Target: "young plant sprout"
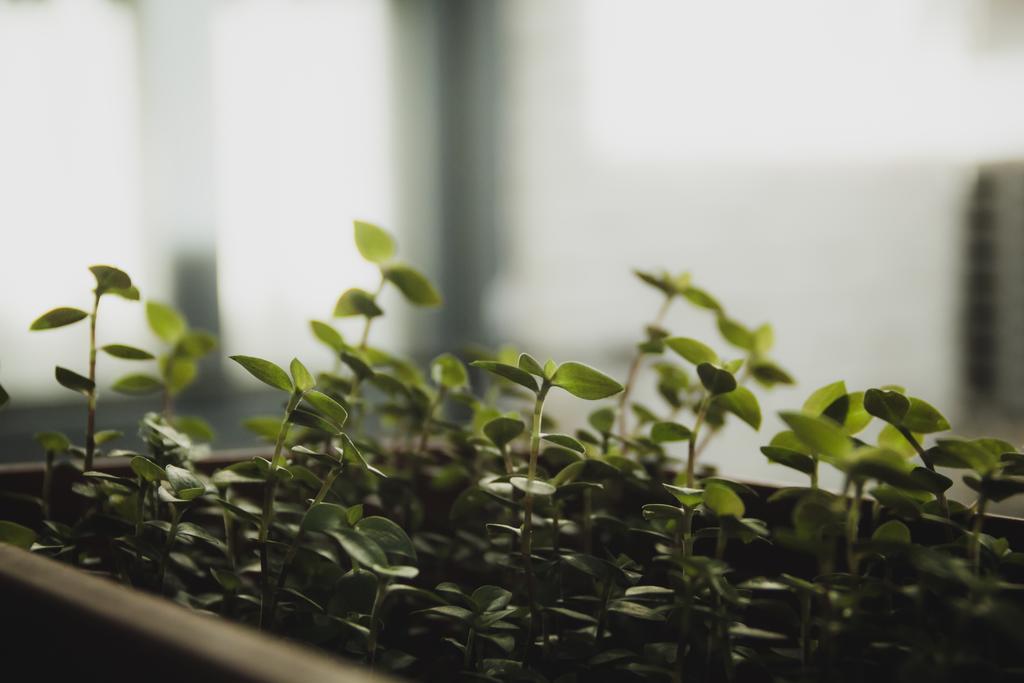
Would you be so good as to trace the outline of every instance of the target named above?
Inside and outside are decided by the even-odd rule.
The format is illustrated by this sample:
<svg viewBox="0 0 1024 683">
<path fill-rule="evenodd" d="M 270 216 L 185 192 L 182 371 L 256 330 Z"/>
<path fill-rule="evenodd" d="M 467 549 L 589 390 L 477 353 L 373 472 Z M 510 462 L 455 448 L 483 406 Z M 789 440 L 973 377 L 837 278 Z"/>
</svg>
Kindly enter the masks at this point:
<svg viewBox="0 0 1024 683">
<path fill-rule="evenodd" d="M 100 301 L 104 295 L 113 295 L 132 301 L 139 301 L 139 292 L 127 274 L 116 268 L 104 265 L 96 265 L 89 268 L 96 282 L 90 311 L 69 307 L 55 308 L 42 315 L 31 324 L 30 330 L 36 331 L 53 329 L 73 324 L 87 318 L 89 319 L 88 376 L 83 376 L 69 369 L 57 366 L 54 372 L 58 383 L 71 390 L 84 395 L 87 401 L 87 421 L 85 439 L 84 471 L 92 470 L 97 441 L 95 425 L 97 398 L 96 371 L 97 351 L 97 323 Z M 99 349 L 116 358 L 135 360 L 153 358 L 150 354 L 130 346 L 119 344 L 109 344 Z"/>
<path fill-rule="evenodd" d="M 174 399 L 195 381 L 198 370 L 198 361 L 216 348 L 216 337 L 208 332 L 190 329 L 184 317 L 177 311 L 168 305 L 153 301 L 146 301 L 146 318 L 152 332 L 168 346 L 167 350 L 156 358 L 158 374 L 134 373 L 122 377 L 111 387 L 116 391 L 128 395 L 141 395 L 160 393 L 162 397 L 162 414 L 173 425 L 196 440 L 209 441 L 213 440 L 213 431 L 203 418 L 188 416 L 175 416 Z M 137 351 L 132 357 L 138 360 L 153 359 L 152 355 L 146 352 Z"/>
<path fill-rule="evenodd" d="M 665 297 L 626 374 L 626 384 L 579 362 L 543 363 L 510 347 L 437 354 L 427 367 L 369 344 L 388 282 L 414 305 L 437 306 L 441 297 L 420 272 L 395 261 L 395 241 L 382 227 L 356 222 L 356 247 L 381 273 L 376 290 L 348 289 L 335 305 L 336 316 L 363 318 L 352 344 L 328 321 L 312 321 L 311 331 L 329 350 L 334 363 L 315 375 L 296 358 L 287 369 L 254 356 L 230 356 L 252 376 L 279 393 L 284 412 L 245 423 L 268 442 L 264 455 L 216 464 L 198 457 L 209 430 L 175 414 L 173 400 L 196 376 L 198 358 L 214 351 L 214 340 L 164 305 L 149 301 L 145 317 L 165 346 L 157 358 L 126 345 L 95 346 L 99 297 L 111 293 L 138 298 L 126 275 L 108 267 L 93 267 L 97 282 L 92 311 L 56 308 L 32 325 L 44 330 L 91 318 L 89 377 L 58 367 L 58 379 L 89 399 L 86 472 L 67 489 L 54 473 L 77 448 L 57 431 L 36 434 L 46 458 L 39 491 L 2 498 L 21 514 L 0 524 L 0 542 L 41 553 L 197 609 L 262 629 L 415 681 L 756 681 L 1009 680 L 1024 667 L 1018 626 L 1024 618 L 1024 555 L 1011 525 L 987 514 L 992 505 L 1024 494 L 1024 453 L 1003 439 L 954 437 L 950 422 L 936 407 L 895 385 L 853 390 L 840 380 L 814 390 L 801 404 L 777 414 L 783 428 L 760 449 L 774 469 L 790 471 L 790 486 L 775 489 L 722 477 L 702 460 L 718 435 L 738 421 L 757 431 L 763 421 L 759 392 L 794 380 L 771 356 L 775 334 L 768 324 L 748 328 L 685 275 L 637 273 Z M 125 360 L 157 360 L 156 371 L 125 376 L 114 387 L 129 394 L 163 393 L 163 411 L 141 416 L 142 452 L 116 451 L 101 465 L 91 456 L 109 433 L 95 432 L 95 353 L 99 350 Z M 728 354 L 673 327 L 664 313 L 680 298 L 713 315 Z M 578 424 L 558 424 L 545 407 L 555 388 L 596 404 Z M 741 474 L 753 453 L 733 452 L 726 467 Z M 649 376 L 655 399 L 637 401 Z M 954 477 L 964 480 L 967 497 L 955 493 Z M 460 357 L 487 373 L 470 374 Z"/>
</svg>

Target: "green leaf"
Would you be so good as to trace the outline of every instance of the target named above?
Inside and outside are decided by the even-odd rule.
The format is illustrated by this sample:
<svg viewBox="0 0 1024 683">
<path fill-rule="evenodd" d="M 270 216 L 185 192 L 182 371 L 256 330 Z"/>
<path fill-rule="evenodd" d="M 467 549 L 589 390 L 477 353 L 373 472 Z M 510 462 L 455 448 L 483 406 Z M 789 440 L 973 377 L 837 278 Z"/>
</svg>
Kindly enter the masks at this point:
<svg viewBox="0 0 1024 683">
<path fill-rule="evenodd" d="M 133 286 L 130 277 L 124 272 L 114 267 L 103 265 L 96 265 L 88 268 L 93 274 L 97 282 L 96 293 L 100 295 L 113 290 L 128 290 Z"/>
<path fill-rule="evenodd" d="M 927 434 L 950 430 L 950 424 L 940 412 L 928 403 L 918 398 L 909 397 L 909 407 L 902 419 L 902 426 L 913 433 Z"/>
<path fill-rule="evenodd" d="M 43 432 L 35 434 L 34 438 L 45 451 L 52 453 L 62 453 L 68 450 L 71 445 L 67 436 L 59 432 Z"/>
<path fill-rule="evenodd" d="M 303 399 L 307 402 L 321 415 L 333 424 L 338 432 L 342 428 L 347 420 L 348 414 L 347 410 L 339 403 L 329 396 L 317 390 L 309 390 L 303 395 Z"/>
<path fill-rule="evenodd" d="M 911 443 L 907 440 L 899 429 L 891 424 L 886 423 L 879 432 L 877 440 L 878 446 L 892 450 L 899 453 L 905 457 L 910 458 L 917 454 Z"/>
<path fill-rule="evenodd" d="M 132 286 L 125 288 L 110 288 L 106 293 L 112 294 L 123 298 L 127 300 L 136 301 L 140 300 L 140 293 L 136 286 Z"/>
<path fill-rule="evenodd" d="M 133 472 L 144 480 L 151 483 L 160 481 L 166 478 L 166 474 L 163 468 L 162 468 L 151 460 L 142 456 L 136 456 L 132 458 L 130 466 Z"/>
<path fill-rule="evenodd" d="M 791 385 L 795 383 L 793 377 L 785 370 L 775 363 L 761 359 L 755 359 L 750 366 L 750 370 L 753 377 L 761 384 L 769 387 L 779 384 Z"/>
<path fill-rule="evenodd" d="M 668 274 L 664 272 L 657 274 L 639 270 L 633 270 L 634 274 L 643 282 L 659 290 L 668 296 L 672 296 L 677 293 L 677 289 L 672 282 Z"/>
<path fill-rule="evenodd" d="M 502 377 L 518 384 L 526 388 L 535 393 L 539 391 L 536 379 L 529 373 L 513 365 L 495 361 L 486 361 L 480 360 L 471 362 L 472 366 L 477 367 Z"/>
<path fill-rule="evenodd" d="M 719 396 L 716 400 L 725 410 L 734 414 L 754 429 L 759 429 L 762 419 L 760 407 L 755 395 L 748 389 L 742 386 L 737 386 L 734 390 Z"/>
<path fill-rule="evenodd" d="M 386 478 L 386 475 L 381 471 L 368 463 L 362 453 L 359 449 L 346 434 L 343 433 L 338 435 L 342 443 L 342 447 L 339 450 L 336 446 L 335 449 L 347 462 L 353 462 L 358 464 L 368 471 L 382 478 Z"/>
<path fill-rule="evenodd" d="M 372 379 L 375 375 L 374 371 L 370 366 L 363 356 L 358 353 L 344 351 L 340 353 L 340 358 L 352 371 L 360 380 Z"/>
<path fill-rule="evenodd" d="M 717 354 L 709 347 L 701 342 L 691 338 L 681 337 L 673 337 L 665 340 L 665 344 L 673 351 L 696 366 L 702 363 L 717 363 L 719 359 Z"/>
<path fill-rule="evenodd" d="M 336 539 L 352 560 L 370 569 L 377 567 L 387 567 L 388 563 L 387 557 L 383 549 L 369 537 L 353 529 L 341 528 L 331 532 L 331 536 Z"/>
<path fill-rule="evenodd" d="M 722 307 L 712 296 L 702 289 L 690 286 L 682 291 L 682 296 L 696 306 L 717 312 L 721 311 Z"/>
<path fill-rule="evenodd" d="M 360 519 L 355 526 L 356 530 L 368 537 L 378 545 L 389 557 L 396 556 L 415 562 L 417 561 L 417 553 L 410 538 L 401 527 L 391 520 L 380 516 L 373 516 Z"/>
<path fill-rule="evenodd" d="M 55 376 L 58 383 L 67 388 L 80 393 L 87 395 L 94 391 L 95 387 L 95 383 L 91 380 L 68 369 L 58 366 L 55 369 Z"/>
<path fill-rule="evenodd" d="M 155 357 L 148 352 L 128 345 L 113 344 L 101 347 L 101 350 L 114 357 L 129 360 L 149 360 Z"/>
<path fill-rule="evenodd" d="M 735 346 L 742 349 L 750 351 L 754 349 L 755 341 L 753 333 L 741 324 L 729 318 L 723 314 L 719 314 L 717 321 L 719 330 L 725 339 Z"/>
<path fill-rule="evenodd" d="M 217 340 L 216 336 L 203 330 L 189 330 L 184 333 L 175 345 L 174 354 L 180 357 L 199 358 L 216 348 L 217 344 Z"/>
<path fill-rule="evenodd" d="M 852 436 L 862 431 L 872 420 L 872 416 L 868 413 L 864 407 L 864 392 L 854 392 L 847 395 L 848 401 L 846 408 L 846 413 L 843 420 L 843 429 L 846 434 Z"/>
<path fill-rule="evenodd" d="M 487 422 L 483 427 L 484 434 L 499 448 L 503 448 L 509 443 L 522 434 L 525 429 L 525 423 L 520 419 L 508 417 L 498 417 Z"/>
<path fill-rule="evenodd" d="M 485 585 L 479 587 L 472 592 L 471 599 L 476 607 L 478 612 L 482 613 L 499 611 L 507 607 L 510 603 L 513 596 L 511 592 L 501 587 L 490 585 Z"/>
<path fill-rule="evenodd" d="M 393 265 L 383 269 L 383 276 L 398 288 L 409 302 L 415 305 L 428 307 L 439 306 L 442 302 L 442 298 L 427 278 L 416 270 L 406 265 Z"/>
<path fill-rule="evenodd" d="M 386 230 L 372 223 L 361 221 L 354 221 L 354 231 L 356 246 L 363 258 L 374 263 L 383 263 L 391 259 L 395 255 L 396 247 L 393 237 Z"/>
<path fill-rule="evenodd" d="M 588 422 L 599 434 L 610 434 L 614 429 L 615 411 L 610 407 L 602 407 L 590 413 L 588 417 Z"/>
<path fill-rule="evenodd" d="M 450 353 L 444 353 L 433 360 L 430 367 L 432 380 L 440 386 L 453 390 L 461 388 L 468 384 L 468 375 L 465 367 L 461 361 Z"/>
<path fill-rule="evenodd" d="M 320 532 L 347 527 L 347 509 L 343 506 L 331 503 L 320 502 L 311 506 L 302 518 L 301 529 L 308 531 Z"/>
<path fill-rule="evenodd" d="M 903 522 L 894 519 L 886 522 L 877 527 L 872 534 L 872 540 L 890 543 L 906 544 L 910 544 L 912 540 L 910 530 Z"/>
<path fill-rule="evenodd" d="M 778 413 L 781 417 L 803 443 L 814 452 L 829 456 L 835 459 L 842 459 L 852 451 L 853 446 L 850 440 L 844 433 L 841 428 L 828 418 L 806 414 L 801 412 L 784 412 Z"/>
<path fill-rule="evenodd" d="M 12 545 L 26 550 L 30 549 L 37 537 L 36 533 L 33 530 L 13 522 L 0 520 L 0 544 Z"/>
<path fill-rule="evenodd" d="M 295 389 L 300 392 L 305 392 L 311 389 L 315 386 L 315 380 L 308 370 L 297 358 L 293 358 L 290 364 L 290 370 Z"/>
<path fill-rule="evenodd" d="M 982 439 L 969 440 L 957 438 L 937 439 L 938 452 L 933 457 L 933 464 L 950 467 L 970 468 L 982 475 L 989 474 L 999 463 L 999 454 L 993 449 L 988 448 Z M 928 455 L 932 455 L 931 448 Z"/>
<path fill-rule="evenodd" d="M 536 479 L 531 482 L 527 477 L 512 477 L 509 481 L 512 486 L 521 491 L 537 496 L 551 496 L 556 492 L 556 488 L 550 484 Z"/>
<path fill-rule="evenodd" d="M 215 433 L 209 423 L 201 418 L 194 416 L 177 416 L 172 419 L 172 423 L 175 428 L 189 436 L 193 441 L 209 442 L 213 441 L 215 437 Z"/>
<path fill-rule="evenodd" d="M 518 367 L 523 370 L 543 379 L 546 377 L 544 368 L 541 366 L 537 360 L 527 353 L 521 353 L 518 359 Z"/>
<path fill-rule="evenodd" d="M 770 324 L 765 323 L 753 331 L 754 341 L 754 352 L 758 355 L 764 355 L 771 351 L 774 345 L 774 331 Z"/>
<path fill-rule="evenodd" d="M 186 358 L 177 357 L 179 358 L 167 359 L 167 363 L 162 363 L 164 370 L 164 377 L 168 388 L 172 394 L 176 394 L 180 392 L 190 385 L 197 375 L 198 367 L 195 362 Z"/>
<path fill-rule="evenodd" d="M 788 448 L 777 446 L 764 446 L 759 450 L 772 462 L 777 463 L 806 474 L 812 474 L 815 466 L 814 459 L 810 456 Z"/>
<path fill-rule="evenodd" d="M 120 378 L 113 384 L 112 389 L 119 393 L 130 395 L 142 395 L 159 392 L 163 390 L 164 384 L 157 378 L 147 374 L 134 373 L 126 375 Z"/>
<path fill-rule="evenodd" d="M 741 498 L 731 487 L 712 481 L 705 489 L 703 503 L 719 517 L 725 517 L 730 516 L 738 518 L 742 518 L 745 512 L 745 507 Z"/>
<path fill-rule="evenodd" d="M 864 397 L 864 408 L 870 414 L 897 427 L 902 425 L 902 421 L 911 406 L 908 399 L 900 393 L 894 391 L 882 390 L 873 388 L 866 391 Z"/>
<path fill-rule="evenodd" d="M 95 445 L 101 445 L 115 440 L 123 436 L 123 432 L 116 430 L 100 430 L 95 433 L 94 438 Z"/>
<path fill-rule="evenodd" d="M 197 489 L 201 491 L 206 490 L 203 483 L 192 471 L 173 465 L 167 465 L 164 469 L 167 479 L 175 493 L 182 497 L 185 492 Z"/>
<path fill-rule="evenodd" d="M 662 421 L 656 423 L 652 426 L 650 434 L 652 441 L 659 444 L 667 442 L 688 441 L 692 436 L 691 430 L 685 426 L 679 423 Z"/>
<path fill-rule="evenodd" d="M 704 498 L 704 490 L 700 489 L 681 487 L 663 483 L 662 486 L 677 499 L 682 506 L 693 509 L 702 502 Z"/>
<path fill-rule="evenodd" d="M 327 323 L 320 321 L 314 320 L 309 322 L 315 337 L 338 353 L 345 349 L 345 343 L 341 334 L 332 326 Z"/>
<path fill-rule="evenodd" d="M 152 331 L 161 339 L 170 344 L 174 344 L 186 333 L 187 325 L 183 317 L 173 307 L 151 300 L 146 302 L 146 314 L 148 323 Z"/>
<path fill-rule="evenodd" d="M 58 328 L 64 326 L 72 324 L 86 318 L 89 314 L 85 311 L 76 308 L 66 307 L 58 307 L 44 314 L 35 320 L 30 326 L 30 330 L 34 331 Z"/>
<path fill-rule="evenodd" d="M 383 314 L 383 310 L 378 306 L 373 295 L 359 288 L 350 288 L 341 294 L 336 304 L 334 311 L 334 317 L 363 316 L 369 318 L 377 317 Z"/>
<path fill-rule="evenodd" d="M 725 369 L 719 368 L 709 363 L 701 363 L 697 368 L 697 372 L 700 379 L 705 388 L 712 396 L 716 396 L 734 391 L 737 387 L 737 383 L 733 375 Z"/>
<path fill-rule="evenodd" d="M 618 382 L 597 370 L 586 365 L 572 361 L 561 364 L 555 372 L 551 380 L 552 385 L 562 388 L 577 397 L 587 400 L 596 400 L 606 398 L 622 391 L 623 387 Z"/>
<path fill-rule="evenodd" d="M 252 376 L 270 386 L 291 393 L 293 389 L 292 383 L 285 371 L 275 364 L 269 361 L 255 357 L 239 355 L 229 357 L 249 372 Z"/>
<path fill-rule="evenodd" d="M 563 434 L 548 433 L 540 435 L 542 439 L 551 443 L 579 454 L 585 454 L 586 450 L 582 443 L 578 440 L 569 435 Z"/>
<path fill-rule="evenodd" d="M 814 391 L 805 402 L 802 409 L 806 413 L 816 416 L 821 416 L 830 405 L 847 394 L 846 386 L 844 381 L 839 381 L 826 385 Z"/>
</svg>

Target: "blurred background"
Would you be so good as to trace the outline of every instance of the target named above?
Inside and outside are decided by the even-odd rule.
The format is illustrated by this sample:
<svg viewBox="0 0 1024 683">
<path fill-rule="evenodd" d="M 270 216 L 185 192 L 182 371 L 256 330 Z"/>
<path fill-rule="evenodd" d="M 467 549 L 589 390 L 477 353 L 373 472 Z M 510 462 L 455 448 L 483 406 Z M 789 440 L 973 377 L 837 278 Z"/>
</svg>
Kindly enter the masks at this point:
<svg viewBox="0 0 1024 683">
<path fill-rule="evenodd" d="M 583 360 L 622 378 L 645 323 L 654 319 L 661 297 L 630 274 L 632 268 L 687 271 L 745 325 L 774 324 L 777 359 L 800 383 L 760 394 L 766 419 L 759 435 L 738 422 L 708 450 L 707 458 L 732 475 L 779 481 L 790 471 L 767 463 L 755 449 L 781 427 L 774 411 L 799 406 L 811 389 L 842 378 L 852 390 L 896 382 L 944 411 L 960 434 L 1024 439 L 1024 111 L 1024 4 L 1013 0 L 906 0 L 719 2 L 596 0 L 485 2 L 470 0 L 0 0 L 0 379 L 13 401 L 0 416 L 0 461 L 37 460 L 32 433 L 58 427 L 81 441 L 83 402 L 52 380 L 55 363 L 85 371 L 86 328 L 29 334 L 30 321 L 50 307 L 88 305 L 92 263 L 109 263 L 129 271 L 144 297 L 178 305 L 192 325 L 218 333 L 222 345 L 180 407 L 212 419 L 219 449 L 258 444 L 239 424 L 246 414 L 277 411 L 277 398 L 218 358 L 238 353 L 325 367 L 331 356 L 309 333 L 309 319 L 329 319 L 337 295 L 347 287 L 376 285 L 352 244 L 352 219 L 371 220 L 397 233 L 401 256 L 433 277 L 447 301 L 441 311 L 416 311 L 389 295 L 373 341 L 427 360 L 442 349 L 510 341 L 540 358 Z M 157 347 L 140 305 L 113 298 L 101 310 L 99 341 Z M 100 398 L 100 426 L 134 434 L 137 416 L 158 402 L 105 393 Z M 680 303 L 668 314 L 666 328 L 725 347 L 707 313 Z M 100 388 L 137 365 L 100 358 Z M 587 410 L 559 396 L 551 408 L 570 424 Z M 650 381 L 635 396 L 654 401 Z"/>
</svg>

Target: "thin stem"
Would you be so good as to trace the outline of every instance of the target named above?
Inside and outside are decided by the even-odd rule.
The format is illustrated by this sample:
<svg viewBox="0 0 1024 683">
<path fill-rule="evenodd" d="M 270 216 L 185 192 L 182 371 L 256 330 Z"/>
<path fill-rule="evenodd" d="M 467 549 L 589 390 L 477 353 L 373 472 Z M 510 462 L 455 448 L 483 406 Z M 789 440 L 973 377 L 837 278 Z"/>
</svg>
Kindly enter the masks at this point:
<svg viewBox="0 0 1024 683">
<path fill-rule="evenodd" d="M 52 481 L 54 454 L 52 451 L 47 450 L 45 454 L 45 466 L 42 487 L 43 512 L 44 518 L 49 519 L 51 516 L 51 503 Z"/>
<path fill-rule="evenodd" d="M 975 515 L 972 527 L 970 554 L 973 571 L 976 577 L 980 574 L 980 542 L 988 499 L 983 496 L 979 497 L 977 513 Z"/>
<path fill-rule="evenodd" d="M 532 561 L 532 549 L 533 483 L 535 479 L 541 439 L 540 434 L 544 401 L 551 385 L 545 380 L 536 397 L 531 428 L 530 457 L 528 466 L 527 489 L 524 498 L 524 514 L 523 531 L 521 543 L 521 551 L 526 577 L 530 616 L 531 631 L 537 613 L 535 579 L 533 574 Z M 527 642 L 526 647 L 528 652 L 531 643 Z"/>
<path fill-rule="evenodd" d="M 588 555 L 592 554 L 593 546 L 593 511 L 592 490 L 588 488 L 583 493 L 583 545 L 584 553 Z"/>
<path fill-rule="evenodd" d="M 715 559 L 719 560 L 723 560 L 727 544 L 727 536 L 725 532 L 725 527 L 720 523 L 717 530 L 715 553 Z"/>
<path fill-rule="evenodd" d="M 370 630 L 367 642 L 368 658 L 371 669 L 375 667 L 379 633 L 379 614 L 385 594 L 387 586 L 387 581 L 382 577 L 378 577 L 378 586 L 370 617 Z"/>
<path fill-rule="evenodd" d="M 601 603 L 595 637 L 595 646 L 599 647 L 606 626 L 608 606 L 612 587 L 612 580 L 610 576 L 605 579 L 602 592 Z"/>
<path fill-rule="evenodd" d="M 898 428 L 900 432 L 903 436 L 912 446 L 926 466 L 930 471 L 935 472 L 935 468 L 933 464 L 926 454 L 924 449 L 910 431 L 904 428 Z M 950 519 L 950 511 L 948 503 L 944 493 L 940 491 L 936 495 L 938 501 L 943 515 L 947 520 Z"/>
<path fill-rule="evenodd" d="M 416 455 L 418 456 L 426 451 L 429 434 L 429 428 L 435 412 L 446 396 L 447 387 L 441 386 L 434 400 L 429 404 L 426 415 L 424 419 L 422 427 Z"/>
<path fill-rule="evenodd" d="M 96 379 L 96 359 L 97 355 L 96 342 L 96 328 L 100 293 L 95 293 L 94 304 L 90 315 L 89 352 L 89 379 L 93 385 L 87 396 L 88 406 L 86 436 L 86 450 L 84 466 L 84 471 L 92 470 L 95 450 L 95 417 L 97 400 L 95 383 Z"/>
<path fill-rule="evenodd" d="M 303 393 L 296 391 L 291 395 L 284 414 L 275 444 L 275 449 L 264 490 L 264 497 L 259 536 L 262 594 L 259 618 L 259 629 L 263 629 L 268 625 L 269 610 L 265 608 L 270 606 L 271 594 L 269 547 L 268 538 L 274 515 L 274 503 L 277 481 L 277 470 L 283 463 L 282 451 L 289 427 L 289 416 L 301 399 Z"/>
<path fill-rule="evenodd" d="M 270 597 L 270 601 L 267 611 L 267 624 L 272 625 L 275 620 L 278 597 L 285 586 L 291 565 L 297 553 L 300 541 L 303 534 L 303 524 L 305 517 L 313 507 L 321 503 L 331 489 L 335 481 L 341 472 L 343 467 L 333 467 L 323 481 L 321 487 L 304 514 L 298 530 L 289 545 L 273 591 Z"/>
<path fill-rule="evenodd" d="M 164 579 L 171 549 L 176 538 L 179 522 L 183 512 L 177 505 L 171 504 L 171 525 L 169 530 L 167 539 L 161 559 L 158 572 L 157 583 L 159 591 L 163 593 L 164 587 Z"/>
<path fill-rule="evenodd" d="M 466 671 L 470 669 L 472 662 L 472 655 L 476 632 L 474 627 L 470 627 L 468 634 L 464 655 L 463 667 Z"/>
<path fill-rule="evenodd" d="M 359 348 L 364 351 L 367 348 L 370 329 L 374 318 L 367 315 L 361 338 Z M 373 300 L 375 301 L 382 291 L 387 281 L 382 270 L 379 285 L 373 296 Z"/>
<path fill-rule="evenodd" d="M 691 437 L 689 441 L 689 448 L 687 466 L 687 488 L 694 488 L 695 472 L 695 465 L 697 457 L 696 449 L 696 442 L 701 428 L 704 422 L 710 401 L 710 396 L 705 394 L 699 405 L 697 417 Z"/>
<path fill-rule="evenodd" d="M 618 404 L 619 432 L 622 437 L 628 437 L 628 399 L 638 376 L 644 353 L 638 350 L 631 361 L 623 391 L 620 395 Z M 667 294 L 658 312 L 653 325 L 660 326 L 670 307 L 673 297 Z"/>
<path fill-rule="evenodd" d="M 683 556 L 687 558 L 693 556 L 693 544 L 694 540 L 692 530 L 692 525 L 694 514 L 694 508 L 686 507 L 684 509 L 682 533 L 683 547 Z"/>
<path fill-rule="evenodd" d="M 861 500 L 863 492 L 863 481 L 857 481 L 853 483 L 854 493 L 848 502 L 848 507 L 846 531 L 846 542 L 847 564 L 849 572 L 855 577 L 859 577 L 859 557 L 855 551 L 855 544 L 858 537 Z"/>
</svg>

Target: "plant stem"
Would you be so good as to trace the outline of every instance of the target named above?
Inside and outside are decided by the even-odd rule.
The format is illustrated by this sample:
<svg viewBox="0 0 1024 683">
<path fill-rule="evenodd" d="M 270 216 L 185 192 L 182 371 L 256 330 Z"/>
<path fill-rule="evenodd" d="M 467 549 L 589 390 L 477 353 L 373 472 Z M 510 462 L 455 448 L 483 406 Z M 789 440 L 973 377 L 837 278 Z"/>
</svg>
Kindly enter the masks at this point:
<svg viewBox="0 0 1024 683">
<path fill-rule="evenodd" d="M 632 360 L 627 374 L 627 379 L 619 399 L 618 407 L 619 429 L 620 436 L 624 438 L 628 436 L 628 400 L 640 370 L 644 353 L 638 349 Z M 660 326 L 671 304 L 673 297 L 667 294 L 652 325 Z"/>
<path fill-rule="evenodd" d="M 343 466 L 333 467 L 325 478 L 317 494 L 304 514 L 297 533 L 292 539 L 287 550 L 272 593 L 267 611 L 267 623 L 272 626 L 275 620 L 277 602 L 280 593 L 284 588 L 291 565 L 298 551 L 299 543 L 303 534 L 303 524 L 305 517 L 314 506 L 322 503 L 327 494 L 331 489 L 335 481 L 342 470 Z"/>
<path fill-rule="evenodd" d="M 592 554 L 593 546 L 593 519 L 592 521 L 593 511 L 592 490 L 588 488 L 583 493 L 583 545 L 584 553 L 588 555 Z"/>
<path fill-rule="evenodd" d="M 926 454 L 923 448 L 910 431 L 904 428 L 897 428 L 903 436 L 912 446 L 926 466 L 930 471 L 935 472 L 935 468 L 933 464 Z M 950 519 L 950 509 L 946 498 L 944 492 L 938 492 L 936 496 L 944 517 L 948 520 Z"/>
<path fill-rule="evenodd" d="M 271 601 L 271 592 L 269 550 L 268 537 L 274 514 L 274 503 L 277 481 L 277 470 L 283 463 L 282 451 L 289 427 L 289 416 L 301 399 L 302 393 L 297 391 L 291 395 L 285 411 L 275 444 L 275 449 L 264 490 L 264 497 L 259 537 L 262 593 L 259 617 L 259 628 L 264 629 L 268 624 L 269 610 L 265 609 Z"/>
<path fill-rule="evenodd" d="M 164 550 L 159 567 L 157 580 L 158 590 L 163 593 L 164 587 L 164 581 L 166 569 L 171 549 L 175 539 L 180 519 L 183 513 L 177 505 L 171 504 L 171 524 Z"/>
<path fill-rule="evenodd" d="M 988 499 L 980 495 L 978 503 L 978 508 L 973 521 L 972 529 L 970 555 L 973 571 L 976 577 L 980 574 L 980 541 Z"/>
<path fill-rule="evenodd" d="M 685 507 L 684 510 L 682 534 L 683 540 L 683 556 L 689 559 L 693 554 L 693 542 L 692 525 L 694 514 L 694 508 Z"/>
<path fill-rule="evenodd" d="M 424 419 L 418 444 L 415 456 L 417 458 L 426 451 L 429 435 L 429 428 L 435 412 L 446 396 L 447 387 L 441 386 L 434 400 L 429 404 L 426 415 Z"/>
<path fill-rule="evenodd" d="M 601 603 L 595 637 L 595 647 L 599 648 L 607 620 L 607 609 L 612 587 L 612 580 L 610 576 L 605 579 L 602 591 Z"/>
<path fill-rule="evenodd" d="M 370 630 L 367 642 L 368 659 L 371 669 L 375 667 L 379 630 L 379 614 L 386 590 L 387 586 L 387 581 L 382 577 L 378 577 L 378 586 L 370 617 Z"/>
<path fill-rule="evenodd" d="M 530 455 L 527 480 L 527 490 L 524 497 L 524 518 L 521 545 L 521 551 L 526 578 L 530 617 L 531 633 L 537 610 L 535 581 L 532 565 L 532 547 L 533 483 L 535 479 L 541 439 L 540 435 L 544 401 L 551 386 L 549 382 L 545 380 L 536 396 L 531 429 Z M 529 640 L 525 646 L 528 653 L 530 645 Z"/>
<path fill-rule="evenodd" d="M 720 523 L 718 528 L 716 537 L 715 558 L 720 561 L 723 560 L 727 544 L 727 536 L 725 532 L 725 527 Z"/>
<path fill-rule="evenodd" d="M 859 480 L 853 483 L 854 493 L 848 504 L 846 532 L 846 542 L 847 564 L 849 572 L 855 577 L 859 577 L 859 559 L 854 547 L 858 537 L 860 517 L 860 508 L 863 491 L 863 481 Z"/>
<path fill-rule="evenodd" d="M 94 386 L 87 395 L 88 405 L 86 439 L 86 451 L 84 465 L 84 471 L 92 470 L 95 450 L 95 417 L 97 400 L 95 383 L 96 377 L 96 328 L 100 293 L 95 293 L 94 303 L 90 317 L 89 350 L 89 372 L 88 377 Z"/>
<path fill-rule="evenodd" d="M 694 488 L 695 466 L 697 455 L 696 450 L 696 443 L 701 427 L 703 424 L 710 401 L 710 398 L 706 393 L 699 404 L 697 417 L 691 437 L 688 446 L 689 450 L 687 464 L 687 488 Z"/>
<path fill-rule="evenodd" d="M 471 627 L 469 628 L 464 655 L 463 667 L 466 671 L 470 669 L 472 662 L 472 655 L 475 638 L 475 628 Z"/>
<path fill-rule="evenodd" d="M 359 348 L 364 351 L 367 347 L 370 329 L 374 318 L 367 316 L 361 337 Z M 382 270 L 380 282 L 377 289 L 373 295 L 374 303 L 380 294 L 385 286 L 386 279 Z"/>
<path fill-rule="evenodd" d="M 48 449 L 45 454 L 45 466 L 42 487 L 43 512 L 44 518 L 49 519 L 51 515 L 51 502 L 52 480 L 54 457 L 54 453 Z"/>
</svg>

